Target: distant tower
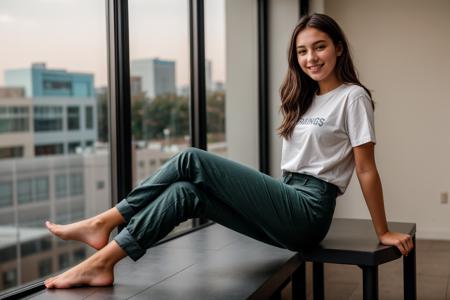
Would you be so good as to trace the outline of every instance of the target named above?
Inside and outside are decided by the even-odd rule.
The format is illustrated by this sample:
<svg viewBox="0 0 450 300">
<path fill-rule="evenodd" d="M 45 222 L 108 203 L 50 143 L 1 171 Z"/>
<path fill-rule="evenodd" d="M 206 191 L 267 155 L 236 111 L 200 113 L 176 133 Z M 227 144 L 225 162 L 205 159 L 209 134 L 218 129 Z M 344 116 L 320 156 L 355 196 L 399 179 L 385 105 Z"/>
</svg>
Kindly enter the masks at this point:
<svg viewBox="0 0 450 300">
<path fill-rule="evenodd" d="M 206 91 L 213 91 L 214 89 L 213 83 L 212 80 L 212 64 L 211 60 L 206 60 L 205 65 L 205 77 Z"/>
<path fill-rule="evenodd" d="M 165 94 L 176 94 L 175 73 L 175 61 L 162 60 L 155 58 L 157 59 L 140 59 L 131 61 L 130 75 L 134 77 L 141 77 L 141 83 L 142 91 L 148 98 L 154 98 L 157 96 Z"/>
</svg>

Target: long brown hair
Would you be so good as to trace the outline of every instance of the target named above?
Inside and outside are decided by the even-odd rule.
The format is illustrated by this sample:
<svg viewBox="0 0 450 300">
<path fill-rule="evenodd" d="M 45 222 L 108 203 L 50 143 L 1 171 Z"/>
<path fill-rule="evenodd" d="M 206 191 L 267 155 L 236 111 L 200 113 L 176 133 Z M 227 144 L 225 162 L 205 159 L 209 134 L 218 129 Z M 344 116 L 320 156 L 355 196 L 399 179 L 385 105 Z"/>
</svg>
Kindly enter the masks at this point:
<svg viewBox="0 0 450 300">
<path fill-rule="evenodd" d="M 322 14 L 315 13 L 310 15 L 302 17 L 294 29 L 290 40 L 288 52 L 288 70 L 284 80 L 280 88 L 281 104 L 280 110 L 283 116 L 283 120 L 281 126 L 277 129 L 280 136 L 290 139 L 297 123 L 303 115 L 311 106 L 315 92 L 319 89 L 319 84 L 302 71 L 297 59 L 296 42 L 297 35 L 303 30 L 310 27 L 321 31 L 327 34 L 331 39 L 335 46 L 340 45 L 342 48 L 342 54 L 337 57 L 336 66 L 335 66 L 337 77 L 342 83 L 350 83 L 358 85 L 364 88 L 371 98 L 371 93 L 359 80 L 352 61 L 347 40 L 342 30 L 336 22 L 329 16 Z"/>
</svg>

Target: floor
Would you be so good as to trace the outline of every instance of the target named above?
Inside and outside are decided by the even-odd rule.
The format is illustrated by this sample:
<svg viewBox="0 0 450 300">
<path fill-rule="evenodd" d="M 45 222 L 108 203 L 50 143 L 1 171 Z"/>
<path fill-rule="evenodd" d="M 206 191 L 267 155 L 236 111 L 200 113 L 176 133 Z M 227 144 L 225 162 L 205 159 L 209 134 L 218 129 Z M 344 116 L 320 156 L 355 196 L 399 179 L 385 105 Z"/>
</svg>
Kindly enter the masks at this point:
<svg viewBox="0 0 450 300">
<path fill-rule="evenodd" d="M 450 241 L 417 240 L 417 255 L 416 259 L 417 277 L 417 293 L 418 299 L 429 300 L 439 299 L 440 300 L 450 300 Z M 362 299 L 362 278 L 361 271 L 358 267 L 345 265 L 325 264 L 325 299 L 330 300 L 334 299 L 349 300 L 353 300 Z M 379 298 L 382 300 L 392 300 L 403 299 L 402 262 L 400 259 L 395 261 L 381 265 L 379 269 Z M 307 268 L 308 299 L 312 299 L 312 282 L 311 278 L 312 272 L 312 264 L 308 263 Z M 290 295 L 289 286 L 283 292 L 283 300 L 291 299 Z"/>
</svg>

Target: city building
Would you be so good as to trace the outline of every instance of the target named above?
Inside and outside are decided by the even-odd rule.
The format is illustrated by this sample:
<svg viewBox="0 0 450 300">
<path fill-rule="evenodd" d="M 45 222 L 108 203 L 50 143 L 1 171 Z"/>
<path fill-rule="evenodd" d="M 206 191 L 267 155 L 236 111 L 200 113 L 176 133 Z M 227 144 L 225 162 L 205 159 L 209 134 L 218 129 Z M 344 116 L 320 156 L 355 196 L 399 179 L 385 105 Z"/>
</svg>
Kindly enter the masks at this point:
<svg viewBox="0 0 450 300">
<path fill-rule="evenodd" d="M 140 59 L 131 61 L 130 73 L 132 77 L 141 77 L 141 87 L 142 91 L 148 98 L 152 99 L 160 95 L 167 94 L 176 94 L 175 62 L 175 61 L 156 59 Z"/>
<path fill-rule="evenodd" d="M 57 70 L 47 69 L 45 63 L 34 63 L 30 69 L 14 69 L 5 71 L 5 82 L 8 87 L 21 87 L 24 91 L 24 96 L 31 104 L 31 108 L 22 109 L 22 119 L 26 111 L 32 118 L 33 122 L 27 127 L 33 134 L 34 155 L 38 156 L 45 155 L 74 153 L 88 147 L 92 147 L 97 138 L 96 100 L 93 86 L 94 82 L 93 74 L 74 73 L 63 70 Z M 8 95 L 3 99 L 8 99 L 11 108 L 7 108 L 5 100 L 1 101 L 5 111 L 10 110 L 14 111 L 15 103 L 22 100 L 11 92 L 6 93 L 2 95 Z M 11 140 L 0 133 L 0 144 L 5 149 L 5 142 L 10 144 Z M 17 144 L 14 137 L 12 142 Z"/>
<path fill-rule="evenodd" d="M 25 96 L 25 89 L 22 87 L 0 87 L 0 98 L 16 98 L 16 97 L 20 98 L 24 98 Z"/>
<path fill-rule="evenodd" d="M 44 227 L 44 221 L 49 220 L 64 223 L 72 222 L 97 213 L 110 206 L 108 170 L 108 152 L 85 155 L 60 155 L 15 159 L 6 159 L 0 160 L 0 234 L 1 238 L 0 243 L 0 289 L 4 289 L 47 276 L 59 270 L 64 269 L 85 257 L 90 250 L 85 245 L 75 242 L 65 242 L 52 236 Z"/>
<path fill-rule="evenodd" d="M 205 79 L 206 91 L 212 91 L 214 88 L 212 78 L 212 61 L 207 59 L 205 61 Z"/>
<path fill-rule="evenodd" d="M 93 250 L 80 243 L 63 241 L 51 235 L 43 226 L 46 220 L 64 224 L 79 220 L 99 213 L 111 207 L 109 168 L 109 154 L 106 149 L 97 148 L 95 152 L 78 155 L 50 155 L 52 156 L 0 160 L 0 237 L 0 291 L 5 289 L 46 276 L 70 266 L 89 255 Z M 133 180 L 135 184 L 155 172 L 171 157 L 181 149 L 161 152 L 161 145 L 156 145 L 157 149 L 134 149 Z M 191 226 L 190 220 L 183 223 L 177 230 Z"/>
<path fill-rule="evenodd" d="M 32 116 L 33 110 L 31 100 L 23 97 L 23 88 L 21 93 L 17 88 L 10 89 L 6 88 L 0 88 L 0 159 L 10 158 L 31 157 L 34 155 L 33 122 Z"/>
<path fill-rule="evenodd" d="M 62 69 L 47 69 L 46 64 L 44 63 L 33 63 L 31 68 L 26 68 L 5 70 L 4 75 L 5 86 L 22 87 L 25 89 L 25 97 L 29 98 L 34 97 L 58 96 L 71 97 L 90 97 L 94 96 L 94 80 L 92 74 L 82 73 L 68 72 Z"/>
</svg>

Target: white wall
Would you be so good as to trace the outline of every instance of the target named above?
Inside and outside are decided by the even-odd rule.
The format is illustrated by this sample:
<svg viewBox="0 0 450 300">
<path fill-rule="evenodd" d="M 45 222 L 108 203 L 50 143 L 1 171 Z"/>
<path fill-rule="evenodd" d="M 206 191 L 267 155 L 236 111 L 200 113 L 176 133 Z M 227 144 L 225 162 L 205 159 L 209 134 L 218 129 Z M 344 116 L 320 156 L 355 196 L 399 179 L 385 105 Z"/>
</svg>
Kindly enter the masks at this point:
<svg viewBox="0 0 450 300">
<path fill-rule="evenodd" d="M 417 237 L 450 239 L 450 204 L 444 205 L 440 204 L 440 193 L 450 190 L 450 117 L 450 97 L 448 91 L 450 80 L 450 39 L 448 33 L 450 26 L 450 2 L 446 0 L 423 1 L 419 0 L 399 0 L 395 1 L 383 0 L 372 1 L 350 0 L 325 0 L 325 12 L 335 18 L 345 31 L 352 47 L 355 62 L 362 80 L 372 92 L 376 105 L 375 116 L 377 140 L 376 159 L 384 190 L 385 202 L 388 219 L 394 221 L 405 221 L 417 223 Z M 369 216 L 355 175 L 346 194 L 339 198 L 335 216 L 342 217 L 365 218 Z"/>
<path fill-rule="evenodd" d="M 226 128 L 226 139 L 228 147 L 228 157 L 252 167 L 259 168 L 258 144 L 258 84 L 257 29 L 257 5 L 256 0 L 225 0 L 226 34 Z"/>
<path fill-rule="evenodd" d="M 277 178 L 281 176 L 280 164 L 281 160 L 281 152 L 282 140 L 278 135 L 276 129 L 281 123 L 282 117 L 279 111 L 280 104 L 279 89 L 287 71 L 287 55 L 290 36 L 299 18 L 299 5 L 297 0 L 270 0 L 268 6 L 268 14 L 269 24 L 268 28 L 269 58 L 269 88 L 270 114 L 270 130 L 271 134 L 270 139 L 271 167 L 271 175 Z"/>
</svg>

